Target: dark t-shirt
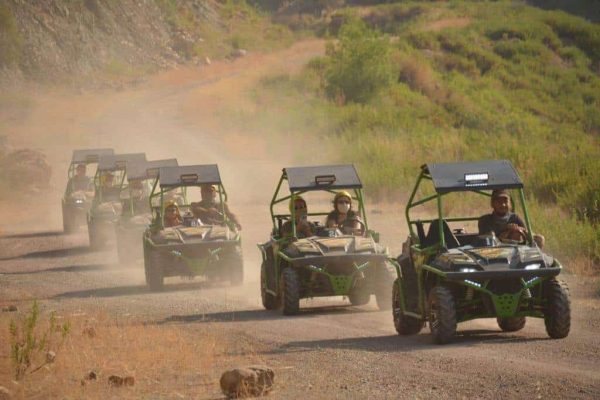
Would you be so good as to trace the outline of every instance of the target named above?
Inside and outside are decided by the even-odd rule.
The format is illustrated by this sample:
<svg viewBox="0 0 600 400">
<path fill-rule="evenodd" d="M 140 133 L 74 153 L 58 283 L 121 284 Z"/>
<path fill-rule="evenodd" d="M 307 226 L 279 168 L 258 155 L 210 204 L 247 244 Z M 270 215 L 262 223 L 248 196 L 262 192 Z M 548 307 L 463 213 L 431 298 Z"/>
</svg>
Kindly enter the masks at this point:
<svg viewBox="0 0 600 400">
<path fill-rule="evenodd" d="M 493 213 L 484 215 L 479 218 L 478 222 L 479 234 L 487 234 L 493 231 L 497 237 L 498 236 L 507 229 L 507 224 L 515 224 L 521 227 L 525 227 L 525 225 L 521 218 L 515 213 L 509 212 L 505 216 L 501 217 L 494 214 Z"/>
</svg>

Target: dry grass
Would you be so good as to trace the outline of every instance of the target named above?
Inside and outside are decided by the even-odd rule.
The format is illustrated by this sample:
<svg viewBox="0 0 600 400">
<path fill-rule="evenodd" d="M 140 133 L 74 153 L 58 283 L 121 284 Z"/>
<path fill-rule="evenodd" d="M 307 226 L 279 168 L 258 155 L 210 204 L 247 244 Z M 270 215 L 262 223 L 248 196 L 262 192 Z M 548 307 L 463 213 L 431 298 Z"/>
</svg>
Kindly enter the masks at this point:
<svg viewBox="0 0 600 400">
<path fill-rule="evenodd" d="M 52 398 L 68 399 L 73 398 L 99 399 L 112 398 L 186 398 L 213 397 L 219 393 L 218 380 L 223 369 L 239 363 L 263 361 L 245 351 L 248 347 L 238 338 L 209 330 L 207 325 L 188 327 L 184 325 L 162 325 L 148 324 L 104 316 L 74 315 L 58 320 L 63 321 L 68 318 L 72 324 L 72 330 L 62 347 L 56 350 L 57 356 L 54 364 L 26 377 L 17 384 L 13 380 L 12 366 L 9 356 L 9 318 L 16 315 L 0 314 L 0 384 L 10 389 L 15 399 Z M 108 383 L 108 377 L 112 375 L 133 376 L 136 384 L 131 387 L 111 387 Z M 98 375 L 97 381 L 84 380 L 84 375 L 94 370 Z"/>
</svg>

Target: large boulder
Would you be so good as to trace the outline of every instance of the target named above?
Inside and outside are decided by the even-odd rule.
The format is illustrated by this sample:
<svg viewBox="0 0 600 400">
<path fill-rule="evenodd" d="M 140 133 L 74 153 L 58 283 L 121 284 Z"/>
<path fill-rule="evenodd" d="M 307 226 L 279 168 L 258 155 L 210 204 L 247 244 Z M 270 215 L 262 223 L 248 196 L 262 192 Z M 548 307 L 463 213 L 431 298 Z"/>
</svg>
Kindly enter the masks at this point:
<svg viewBox="0 0 600 400">
<path fill-rule="evenodd" d="M 247 366 L 249 367 L 237 368 L 226 371 L 222 374 L 220 381 L 220 385 L 223 392 L 229 398 L 240 398 L 261 396 L 269 393 L 272 389 L 274 381 L 274 372 L 271 368 L 264 366 Z"/>
</svg>

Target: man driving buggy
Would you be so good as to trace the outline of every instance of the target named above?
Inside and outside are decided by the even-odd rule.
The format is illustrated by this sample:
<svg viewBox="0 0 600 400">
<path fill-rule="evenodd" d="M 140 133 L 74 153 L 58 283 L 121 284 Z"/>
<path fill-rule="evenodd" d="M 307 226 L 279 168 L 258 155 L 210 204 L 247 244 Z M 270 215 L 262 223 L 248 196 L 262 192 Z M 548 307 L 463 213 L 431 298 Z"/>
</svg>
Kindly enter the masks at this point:
<svg viewBox="0 0 600 400">
<path fill-rule="evenodd" d="M 491 201 L 492 213 L 484 215 L 478 219 L 478 224 L 479 234 L 482 235 L 494 233 L 500 240 L 512 240 L 520 242 L 525 240 L 527 232 L 523 220 L 516 214 L 511 211 L 512 209 L 510 195 L 508 191 L 504 189 L 497 189 L 492 191 Z"/>
<path fill-rule="evenodd" d="M 221 212 L 221 205 L 223 206 L 223 210 L 228 219 L 233 222 L 237 230 L 241 230 L 242 227 L 236 215 L 231 212 L 226 202 L 220 203 L 217 199 L 217 189 L 215 185 L 205 184 L 201 186 L 201 196 L 202 198 L 200 202 L 191 202 L 191 210 L 194 215 L 205 223 L 210 224 L 223 224 L 225 216 Z"/>
<path fill-rule="evenodd" d="M 86 164 L 78 164 L 76 168 L 76 174 L 68 180 L 66 195 L 68 196 L 74 193 L 74 192 L 83 191 L 87 197 L 93 197 L 94 191 L 94 187 L 91 178 L 86 175 Z"/>
</svg>

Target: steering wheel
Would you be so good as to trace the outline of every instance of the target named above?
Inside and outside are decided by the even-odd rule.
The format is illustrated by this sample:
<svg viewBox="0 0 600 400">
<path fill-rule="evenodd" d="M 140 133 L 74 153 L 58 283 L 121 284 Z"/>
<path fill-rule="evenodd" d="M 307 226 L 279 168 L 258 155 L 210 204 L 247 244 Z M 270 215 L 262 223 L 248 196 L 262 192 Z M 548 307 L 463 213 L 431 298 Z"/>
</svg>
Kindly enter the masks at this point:
<svg viewBox="0 0 600 400">
<path fill-rule="evenodd" d="M 515 230 L 507 229 L 499 235 L 499 238 L 502 242 L 516 244 L 521 244 L 526 242 L 527 238 L 526 232 L 523 230 Z"/>
</svg>

